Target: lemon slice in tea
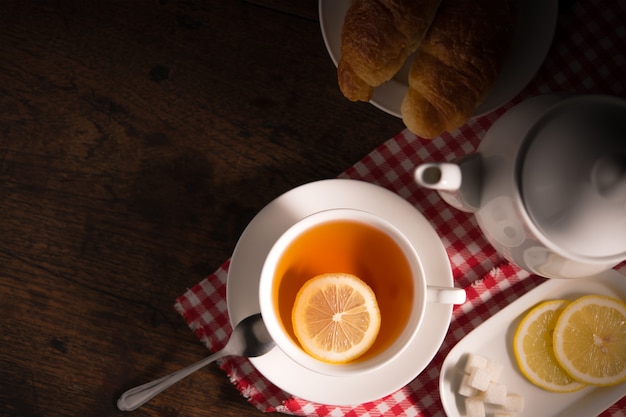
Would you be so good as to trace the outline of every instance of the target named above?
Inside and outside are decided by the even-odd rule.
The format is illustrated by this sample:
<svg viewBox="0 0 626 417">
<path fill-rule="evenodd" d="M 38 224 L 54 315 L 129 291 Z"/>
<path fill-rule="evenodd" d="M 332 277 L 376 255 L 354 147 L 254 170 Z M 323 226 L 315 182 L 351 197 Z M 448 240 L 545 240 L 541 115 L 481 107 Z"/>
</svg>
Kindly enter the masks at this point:
<svg viewBox="0 0 626 417">
<path fill-rule="evenodd" d="M 305 351 L 312 356 L 327 363 L 344 363 L 352 361 L 363 354 L 372 346 L 379 332 L 381 320 L 379 309 L 374 292 L 364 281 L 354 275 L 339 273 L 330 273 L 317 276 L 306 282 L 297 294 L 292 314 L 292 321 L 296 337 Z"/>
</svg>

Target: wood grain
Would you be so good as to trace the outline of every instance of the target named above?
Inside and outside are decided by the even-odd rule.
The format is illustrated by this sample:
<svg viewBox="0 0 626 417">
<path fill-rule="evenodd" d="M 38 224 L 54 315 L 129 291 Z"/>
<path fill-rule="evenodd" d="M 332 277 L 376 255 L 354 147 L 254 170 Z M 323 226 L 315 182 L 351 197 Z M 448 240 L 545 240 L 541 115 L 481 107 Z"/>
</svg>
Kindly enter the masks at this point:
<svg viewBox="0 0 626 417">
<path fill-rule="evenodd" d="M 335 69 L 324 47 L 316 16 L 317 3 L 273 1 L 134 0 L 126 2 L 107 0 L 5 0 L 0 3 L 0 318 L 0 415 L 27 417 L 87 416 L 96 417 L 125 415 L 114 407 L 120 392 L 189 364 L 208 354 L 173 308 L 174 299 L 217 268 L 231 253 L 245 225 L 269 201 L 295 186 L 322 178 L 332 178 L 404 127 L 400 121 L 366 104 L 349 103 L 338 91 Z M 240 395 L 217 365 L 210 365 L 133 413 L 137 416 L 220 416 L 263 415 Z"/>
</svg>

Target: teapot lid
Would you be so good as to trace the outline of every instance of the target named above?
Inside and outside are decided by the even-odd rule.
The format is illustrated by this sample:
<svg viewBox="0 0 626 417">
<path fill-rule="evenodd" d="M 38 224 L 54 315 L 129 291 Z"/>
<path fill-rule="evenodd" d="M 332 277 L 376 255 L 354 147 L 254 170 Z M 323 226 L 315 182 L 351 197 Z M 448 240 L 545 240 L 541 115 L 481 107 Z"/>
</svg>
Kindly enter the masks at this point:
<svg viewBox="0 0 626 417">
<path fill-rule="evenodd" d="M 601 261 L 620 261 L 626 258 L 626 101 L 615 97 L 595 95 L 585 95 L 566 99 L 553 106 L 544 113 L 530 130 L 525 142 L 527 146 L 518 166 L 521 196 L 527 211 L 534 224 L 553 246 L 572 256 Z"/>
</svg>

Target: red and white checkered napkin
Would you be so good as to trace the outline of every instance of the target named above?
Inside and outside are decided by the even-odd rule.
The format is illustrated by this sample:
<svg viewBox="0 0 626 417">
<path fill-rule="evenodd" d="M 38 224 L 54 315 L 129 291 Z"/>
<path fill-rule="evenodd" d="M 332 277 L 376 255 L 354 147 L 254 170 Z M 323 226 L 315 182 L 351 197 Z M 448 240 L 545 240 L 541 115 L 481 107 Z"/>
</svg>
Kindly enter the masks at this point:
<svg viewBox="0 0 626 417">
<path fill-rule="evenodd" d="M 473 152 L 491 124 L 509 108 L 528 97 L 556 91 L 611 94 L 626 97 L 626 2 L 610 0 L 602 1 L 580 0 L 559 21 L 552 49 L 544 65 L 531 84 L 512 102 L 489 115 L 473 120 L 456 132 L 445 134 L 431 141 L 421 140 L 405 130 L 390 139 L 343 173 L 339 177 L 371 182 L 391 190 L 408 200 L 430 221 L 444 243 L 452 266 L 455 285 L 466 289 L 468 300 L 464 305 L 455 307 L 449 331 L 440 350 L 427 368 L 408 385 L 383 399 L 353 407 L 337 407 L 310 403 L 280 390 L 259 373 L 246 358 L 229 358 L 221 361 L 220 365 L 244 396 L 259 409 L 297 415 L 338 416 L 381 416 L 396 415 L 419 416 L 444 416 L 438 390 L 440 367 L 450 349 L 469 332 L 513 301 L 545 280 L 522 271 L 503 260 L 486 241 L 472 216 L 455 210 L 444 203 L 435 192 L 418 188 L 412 181 L 412 172 L 415 166 L 424 161 L 445 161 Z M 226 279 L 230 261 L 226 261 L 216 272 L 200 282 L 176 300 L 175 308 L 180 312 L 191 328 L 210 350 L 215 351 L 224 346 L 231 332 L 226 303 Z M 602 416 L 625 416 L 626 396 L 605 411 Z M 626 264 L 622 264 L 621 271 L 626 274 Z"/>
</svg>

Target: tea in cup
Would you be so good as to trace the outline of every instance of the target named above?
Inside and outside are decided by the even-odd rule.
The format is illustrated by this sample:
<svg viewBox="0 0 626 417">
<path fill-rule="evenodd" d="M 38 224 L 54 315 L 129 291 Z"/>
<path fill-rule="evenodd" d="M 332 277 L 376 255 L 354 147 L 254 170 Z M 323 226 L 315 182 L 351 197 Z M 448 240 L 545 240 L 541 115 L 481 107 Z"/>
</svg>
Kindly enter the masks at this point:
<svg viewBox="0 0 626 417">
<path fill-rule="evenodd" d="M 378 369 L 399 355 L 414 339 L 423 321 L 427 302 L 442 302 L 452 304 L 459 304 L 465 302 L 465 291 L 461 289 L 428 286 L 419 257 L 409 240 L 391 223 L 371 213 L 354 209 L 331 209 L 313 214 L 295 223 L 277 240 L 266 257 L 261 275 L 259 292 L 261 312 L 269 332 L 283 352 L 297 363 L 315 372 L 333 376 L 353 375 Z M 318 359 L 304 349 L 295 332 L 292 316 L 299 292 L 313 277 L 332 275 L 348 275 L 356 277 L 373 291 L 380 314 L 380 325 L 374 342 L 361 356 L 346 363 L 337 364 Z"/>
</svg>

